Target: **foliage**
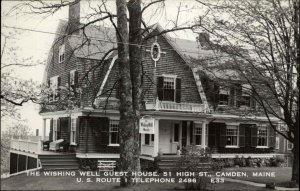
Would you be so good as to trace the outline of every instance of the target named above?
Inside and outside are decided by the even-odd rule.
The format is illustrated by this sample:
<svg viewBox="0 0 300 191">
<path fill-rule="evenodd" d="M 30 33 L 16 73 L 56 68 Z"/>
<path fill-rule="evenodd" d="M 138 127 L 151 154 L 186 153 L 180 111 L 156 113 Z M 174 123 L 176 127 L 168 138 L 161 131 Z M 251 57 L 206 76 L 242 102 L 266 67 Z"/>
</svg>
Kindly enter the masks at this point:
<svg viewBox="0 0 300 191">
<path fill-rule="evenodd" d="M 79 159 L 79 168 L 83 170 L 97 170 L 98 160 L 99 159 L 88 159 L 83 158 Z"/>
</svg>

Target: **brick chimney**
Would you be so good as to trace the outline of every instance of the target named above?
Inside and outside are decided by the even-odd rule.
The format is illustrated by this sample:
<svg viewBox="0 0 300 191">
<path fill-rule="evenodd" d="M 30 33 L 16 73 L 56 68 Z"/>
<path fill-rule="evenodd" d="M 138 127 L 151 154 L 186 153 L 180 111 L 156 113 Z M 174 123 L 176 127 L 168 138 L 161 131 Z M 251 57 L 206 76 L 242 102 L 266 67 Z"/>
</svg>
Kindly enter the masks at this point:
<svg viewBox="0 0 300 191">
<path fill-rule="evenodd" d="M 206 48 L 210 47 L 210 39 L 209 34 L 205 32 L 201 32 L 200 34 L 199 32 L 198 40 L 202 48 L 203 47 L 208 47 Z"/>
<path fill-rule="evenodd" d="M 70 3 L 69 7 L 69 11 L 68 28 L 68 34 L 77 34 L 80 32 L 77 29 L 79 28 L 80 22 L 80 0 L 75 0 L 74 2 Z"/>
</svg>

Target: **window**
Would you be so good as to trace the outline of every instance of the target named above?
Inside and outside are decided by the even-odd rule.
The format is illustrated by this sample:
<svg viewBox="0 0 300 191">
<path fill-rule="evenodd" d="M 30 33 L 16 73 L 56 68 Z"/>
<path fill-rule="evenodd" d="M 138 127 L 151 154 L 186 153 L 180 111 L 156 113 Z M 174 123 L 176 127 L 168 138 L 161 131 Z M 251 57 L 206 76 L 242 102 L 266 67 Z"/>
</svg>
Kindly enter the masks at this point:
<svg viewBox="0 0 300 191">
<path fill-rule="evenodd" d="M 280 147 L 280 146 L 279 143 L 280 145 L 279 138 L 277 135 L 276 138 L 275 149 L 279 149 Z"/>
<path fill-rule="evenodd" d="M 76 81 L 76 75 L 75 77 L 76 73 L 76 70 L 71 70 L 70 73 L 70 77 L 69 81 L 70 85 L 69 83 L 70 86 L 75 86 L 77 82 Z"/>
<path fill-rule="evenodd" d="M 251 86 L 248 84 L 242 84 L 242 94 L 241 98 L 239 102 L 239 105 L 242 107 L 250 107 L 250 100 L 251 90 Z"/>
<path fill-rule="evenodd" d="M 148 145 L 154 145 L 154 134 L 145 134 L 145 143 L 143 144 Z"/>
<path fill-rule="evenodd" d="M 162 101 L 165 101 L 180 102 L 181 96 L 181 79 L 175 77 L 177 76 L 174 75 L 166 75 L 158 77 L 157 87 L 158 99 Z"/>
<path fill-rule="evenodd" d="M 195 141 L 195 145 L 201 145 L 202 141 L 202 124 L 198 123 L 195 123 L 194 129 Z"/>
<path fill-rule="evenodd" d="M 227 125 L 226 130 L 226 146 L 238 146 L 238 126 L 232 125 Z"/>
<path fill-rule="evenodd" d="M 175 78 L 168 77 L 164 77 L 163 87 L 164 91 L 164 100 L 167 101 L 174 101 L 175 95 Z"/>
<path fill-rule="evenodd" d="M 51 91 L 51 94 L 49 96 L 49 101 L 57 101 L 59 98 L 59 76 L 54 76 L 56 77 L 52 77 L 50 78 L 49 87 Z"/>
<path fill-rule="evenodd" d="M 57 120 L 55 119 L 53 119 L 53 141 L 56 141 L 58 137 L 57 138 L 58 133 L 57 124 Z"/>
<path fill-rule="evenodd" d="M 219 92 L 219 105 L 229 105 L 229 88 L 225 87 L 220 87 Z"/>
<path fill-rule="evenodd" d="M 174 127 L 173 131 L 174 129 L 173 134 L 173 142 L 179 142 L 179 124 L 175 124 Z"/>
<path fill-rule="evenodd" d="M 64 44 L 60 46 L 59 49 L 59 63 L 63 62 L 65 59 L 65 45 Z"/>
<path fill-rule="evenodd" d="M 71 144 L 75 144 L 76 142 L 76 118 L 72 118 L 71 121 Z"/>
<path fill-rule="evenodd" d="M 293 143 L 292 143 L 289 141 L 287 141 L 288 145 L 287 143 L 287 148 L 288 150 L 292 150 L 293 148 Z"/>
<path fill-rule="evenodd" d="M 119 143 L 119 121 L 117 120 L 110 120 L 109 131 L 109 144 L 112 145 L 118 145 Z"/>
<path fill-rule="evenodd" d="M 267 126 L 263 126 L 265 127 L 259 127 L 257 131 L 257 146 L 260 147 L 260 146 L 264 147 L 268 146 L 267 143 L 267 137 L 268 139 L 267 132 Z"/>
</svg>

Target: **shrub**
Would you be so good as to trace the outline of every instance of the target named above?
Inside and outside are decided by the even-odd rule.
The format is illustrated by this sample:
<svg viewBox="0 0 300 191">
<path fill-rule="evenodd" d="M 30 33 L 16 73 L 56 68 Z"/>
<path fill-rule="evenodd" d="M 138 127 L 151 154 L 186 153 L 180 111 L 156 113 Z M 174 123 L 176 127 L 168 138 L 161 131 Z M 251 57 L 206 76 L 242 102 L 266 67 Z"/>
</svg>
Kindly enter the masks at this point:
<svg viewBox="0 0 300 191">
<path fill-rule="evenodd" d="M 97 170 L 98 160 L 96 159 L 79 159 L 79 165 L 80 169 L 85 170 Z"/>
<path fill-rule="evenodd" d="M 215 164 L 217 164 L 218 163 L 212 161 L 210 153 L 207 152 L 207 150 L 201 149 L 195 146 L 188 146 L 186 150 L 185 155 L 182 155 L 177 165 L 176 171 L 179 172 L 195 172 L 196 175 L 200 172 L 210 172 L 213 170 L 211 169 L 216 169 L 221 168 Z M 203 190 L 208 189 L 208 188 L 210 184 L 210 179 L 211 178 L 198 176 L 193 177 L 188 177 L 196 180 L 196 182 L 185 183 L 184 185 L 186 189 L 193 190 Z M 181 177 L 177 177 L 175 178 L 179 178 Z"/>
</svg>

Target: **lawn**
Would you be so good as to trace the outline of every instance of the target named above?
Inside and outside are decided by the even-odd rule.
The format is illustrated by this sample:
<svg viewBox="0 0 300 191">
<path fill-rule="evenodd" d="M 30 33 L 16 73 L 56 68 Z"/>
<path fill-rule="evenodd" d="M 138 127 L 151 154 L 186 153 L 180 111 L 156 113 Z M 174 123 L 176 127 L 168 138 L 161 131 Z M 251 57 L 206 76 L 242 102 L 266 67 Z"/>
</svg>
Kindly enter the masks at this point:
<svg viewBox="0 0 300 191">
<path fill-rule="evenodd" d="M 260 183 L 270 183 L 274 182 L 277 184 L 279 184 L 283 182 L 289 182 L 291 179 L 292 168 L 288 167 L 264 167 L 256 168 L 243 167 L 239 168 L 226 168 L 225 171 L 240 172 L 247 172 L 248 177 L 227 177 L 230 178 L 245 180 Z M 263 173 L 266 172 L 273 172 L 275 173 L 275 177 L 265 177 L 253 176 L 253 172 Z"/>
<path fill-rule="evenodd" d="M 127 188 L 123 188 L 119 187 L 119 183 L 114 183 L 80 182 L 76 182 L 77 175 L 73 177 L 68 176 L 60 177 L 36 176 L 28 176 L 25 174 L 15 176 L 1 180 L 1 190 L 109 190 L 130 191 L 134 191 L 172 190 L 181 190 L 184 188 L 184 184 L 174 183 L 147 183 L 139 184 L 133 187 Z M 213 190 L 220 190 L 224 191 L 228 190 L 232 191 L 236 190 L 263 191 L 269 189 L 255 187 L 242 184 L 229 182 L 224 182 L 226 183 L 213 184 L 211 188 Z"/>
</svg>

